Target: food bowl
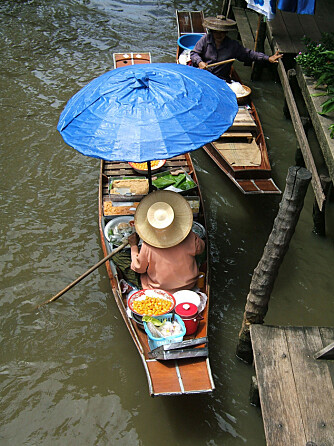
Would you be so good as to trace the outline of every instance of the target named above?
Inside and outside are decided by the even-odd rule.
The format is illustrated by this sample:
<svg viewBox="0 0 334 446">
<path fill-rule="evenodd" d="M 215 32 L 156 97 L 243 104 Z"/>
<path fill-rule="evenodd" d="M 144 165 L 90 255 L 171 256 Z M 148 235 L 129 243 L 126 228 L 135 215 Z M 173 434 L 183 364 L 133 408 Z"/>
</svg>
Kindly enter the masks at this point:
<svg viewBox="0 0 334 446">
<path fill-rule="evenodd" d="M 148 170 L 147 162 L 141 163 L 139 163 L 129 162 L 129 164 L 135 171 L 139 173 L 145 174 L 149 171 Z M 162 168 L 166 162 L 166 160 L 153 160 L 155 161 L 151 161 L 151 172 L 156 172 Z"/>
<path fill-rule="evenodd" d="M 123 238 L 127 237 L 135 231 L 134 224 L 134 216 L 119 216 L 121 217 L 116 217 L 109 221 L 106 225 L 104 230 L 104 234 L 106 238 L 109 242 L 113 241 L 117 241 L 120 245 Z"/>
<path fill-rule="evenodd" d="M 202 239 L 204 240 L 206 236 L 206 231 L 204 227 L 198 222 L 194 221 L 192 227 L 192 231 L 196 234 Z"/>
<path fill-rule="evenodd" d="M 176 303 L 175 299 L 172 294 L 171 294 L 166 291 L 158 289 L 152 290 L 144 289 L 135 292 L 129 297 L 128 302 L 128 306 L 133 313 L 139 316 L 158 316 L 166 314 L 171 312 L 175 307 Z"/>
<path fill-rule="evenodd" d="M 251 88 L 245 85 L 242 85 L 242 86 L 245 91 L 245 93 L 243 94 L 237 94 L 237 101 L 238 105 L 244 104 L 244 103 L 248 101 L 248 97 L 250 96 L 251 92 Z"/>
<path fill-rule="evenodd" d="M 179 37 L 177 42 L 180 47 L 186 50 L 192 50 L 196 44 L 204 34 L 196 33 L 192 33 L 190 34 L 186 34 Z"/>
</svg>

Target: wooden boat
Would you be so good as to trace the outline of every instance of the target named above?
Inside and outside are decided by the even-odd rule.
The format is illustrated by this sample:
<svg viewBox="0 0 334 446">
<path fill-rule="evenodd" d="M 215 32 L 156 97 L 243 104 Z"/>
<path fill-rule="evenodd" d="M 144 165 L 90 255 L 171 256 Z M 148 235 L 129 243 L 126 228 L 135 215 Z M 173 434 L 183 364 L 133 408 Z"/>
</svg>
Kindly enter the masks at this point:
<svg viewBox="0 0 334 446">
<path fill-rule="evenodd" d="M 245 99 L 240 99 L 239 110 L 232 126 L 217 141 L 207 144 L 203 148 L 205 151 L 217 165 L 233 182 L 244 194 L 279 194 L 281 192 L 274 182 L 271 176 L 271 168 L 264 136 L 260 120 L 254 105 L 249 95 Z M 178 30 L 178 37 L 188 34 L 197 33 L 206 33 L 202 25 L 203 15 L 203 11 L 176 11 L 176 15 Z M 231 76 L 233 80 L 242 83 L 239 77 L 234 69 L 232 69 Z M 177 62 L 184 51 L 185 50 L 178 45 L 177 50 Z"/>
<path fill-rule="evenodd" d="M 170 359 L 156 359 L 149 356 L 150 349 L 147 336 L 141 324 L 135 319 L 127 307 L 127 295 L 122 292 L 122 273 L 110 259 L 106 264 L 112 290 L 117 305 L 140 356 L 148 380 L 149 392 L 151 396 L 166 395 L 175 395 L 205 393 L 212 392 L 214 385 L 208 356 L 181 358 L 177 350 L 170 351 Z M 138 195 L 131 197 L 119 194 L 111 196 L 109 187 L 110 179 L 125 178 L 138 178 L 138 173 L 132 169 L 128 163 L 122 162 L 110 162 L 102 160 L 100 167 L 99 194 L 99 225 L 102 248 L 106 257 L 111 251 L 111 247 L 105 235 L 105 228 L 110 220 L 122 215 L 122 210 L 118 213 L 121 204 L 128 202 L 138 202 L 146 195 Z M 167 160 L 160 173 L 177 169 L 183 169 L 193 180 L 196 184 L 195 188 L 184 194 L 185 198 L 192 203 L 197 203 L 199 209 L 193 209 L 194 215 L 194 221 L 205 227 L 205 221 L 201 196 L 196 175 L 190 156 L 186 154 Z M 200 266 L 200 270 L 205 273 L 205 282 L 201 291 L 207 295 L 208 299 L 206 307 L 201 314 L 203 318 L 200 322 L 196 334 L 191 336 L 185 336 L 184 340 L 207 338 L 208 331 L 209 279 L 208 263 L 206 259 Z M 142 53 L 139 58 L 137 54 L 115 54 L 115 69 L 128 63 L 135 64 L 145 60 L 149 62 L 150 58 L 148 53 Z M 107 202 L 117 208 L 117 215 L 104 215 Z M 135 211 L 131 206 L 123 206 L 125 215 L 133 215 Z M 198 345 L 196 349 L 202 348 Z"/>
</svg>

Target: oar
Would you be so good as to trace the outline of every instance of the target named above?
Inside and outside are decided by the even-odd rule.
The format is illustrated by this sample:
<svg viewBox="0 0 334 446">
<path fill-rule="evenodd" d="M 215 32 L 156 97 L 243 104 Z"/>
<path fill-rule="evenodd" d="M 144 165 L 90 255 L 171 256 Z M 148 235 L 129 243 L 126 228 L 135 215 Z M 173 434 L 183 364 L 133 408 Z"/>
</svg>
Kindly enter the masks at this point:
<svg viewBox="0 0 334 446">
<path fill-rule="evenodd" d="M 35 308 L 37 309 L 47 304 L 56 300 L 64 294 L 83 279 L 100 266 L 108 260 L 115 254 L 122 250 L 128 244 L 128 240 L 126 239 L 123 243 L 104 258 L 102 259 L 78 278 L 61 291 L 57 294 L 48 300 L 44 302 Z"/>
<path fill-rule="evenodd" d="M 237 59 L 233 58 L 235 59 L 230 59 L 222 61 L 216 63 L 210 64 L 205 67 L 205 69 L 221 65 L 228 63 L 234 62 Z"/>
</svg>

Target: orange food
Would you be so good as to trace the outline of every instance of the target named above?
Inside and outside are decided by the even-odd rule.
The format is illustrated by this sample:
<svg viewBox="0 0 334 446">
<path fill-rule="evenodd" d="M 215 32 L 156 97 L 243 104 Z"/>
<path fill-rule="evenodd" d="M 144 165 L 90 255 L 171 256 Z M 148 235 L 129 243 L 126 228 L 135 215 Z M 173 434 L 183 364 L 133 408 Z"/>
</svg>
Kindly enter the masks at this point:
<svg viewBox="0 0 334 446">
<path fill-rule="evenodd" d="M 139 314 L 144 315 L 152 316 L 153 315 L 160 315 L 165 314 L 174 307 L 172 302 L 166 299 L 154 297 L 150 297 L 146 296 L 146 298 L 142 300 L 137 299 L 133 301 L 132 306 L 134 311 Z"/>
<path fill-rule="evenodd" d="M 136 207 L 138 206 L 139 202 L 135 202 L 130 206 L 113 206 L 113 203 L 110 201 L 105 201 L 104 204 L 104 215 L 134 215 L 135 213 Z"/>
<path fill-rule="evenodd" d="M 135 168 L 139 170 L 148 170 L 148 167 L 147 162 L 142 162 L 144 163 L 131 163 L 131 165 Z M 152 169 L 157 168 L 160 164 L 161 161 L 159 160 L 153 160 L 155 161 L 151 161 L 151 167 Z"/>
</svg>

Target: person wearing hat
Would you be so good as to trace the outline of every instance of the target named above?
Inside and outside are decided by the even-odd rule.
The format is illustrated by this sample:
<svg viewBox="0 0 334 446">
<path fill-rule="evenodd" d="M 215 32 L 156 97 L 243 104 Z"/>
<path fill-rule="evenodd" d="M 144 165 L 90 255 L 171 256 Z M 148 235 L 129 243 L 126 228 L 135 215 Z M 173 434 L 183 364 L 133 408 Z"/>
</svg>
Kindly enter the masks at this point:
<svg viewBox="0 0 334 446">
<path fill-rule="evenodd" d="M 227 36 L 228 31 L 235 29 L 236 22 L 223 16 L 208 17 L 203 20 L 203 25 L 208 31 L 196 44 L 190 55 L 193 66 L 205 69 L 207 65 L 231 59 L 236 59 L 242 62 L 263 61 L 263 62 L 278 63 L 278 59 L 283 56 L 277 51 L 273 56 L 268 56 L 263 53 L 251 50 L 244 47 L 238 42 L 232 39 Z M 209 68 L 207 69 L 219 77 L 229 82 L 231 81 L 230 76 L 232 62 Z"/>
<path fill-rule="evenodd" d="M 135 216 L 135 223 L 136 233 L 132 234 L 128 239 L 131 249 L 131 269 L 140 274 L 142 289 L 162 289 L 172 293 L 184 289 L 192 289 L 196 284 L 199 272 L 195 256 L 201 254 L 205 248 L 205 242 L 192 231 L 193 213 L 186 199 L 178 193 L 170 191 L 155 191 L 146 196 L 138 205 Z M 143 241 L 140 251 L 138 247 L 139 236 Z"/>
</svg>

